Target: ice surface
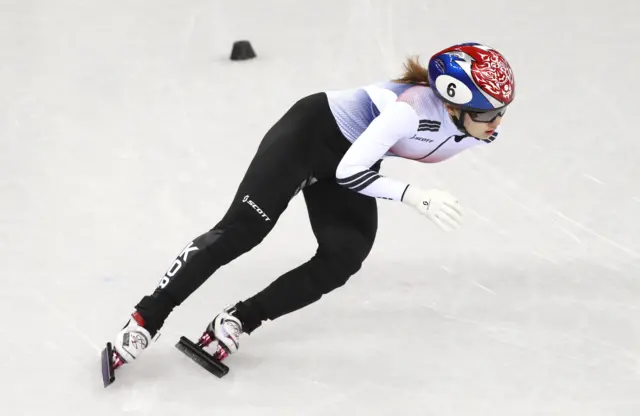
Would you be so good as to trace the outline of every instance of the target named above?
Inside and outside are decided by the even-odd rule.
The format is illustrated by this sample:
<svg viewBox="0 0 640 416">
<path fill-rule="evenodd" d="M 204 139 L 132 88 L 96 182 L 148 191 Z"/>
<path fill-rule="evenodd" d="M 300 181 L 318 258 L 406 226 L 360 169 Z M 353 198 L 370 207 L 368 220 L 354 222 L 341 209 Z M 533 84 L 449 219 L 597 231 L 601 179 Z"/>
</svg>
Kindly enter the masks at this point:
<svg viewBox="0 0 640 416">
<path fill-rule="evenodd" d="M 0 291 L 1 341 L 0 404 L 3 415 L 241 415 L 630 416 L 640 414 L 640 169 L 637 130 L 639 3 L 631 0 L 605 3 L 570 0 L 456 2 L 371 0 L 273 1 L 140 0 L 132 2 L 5 0 L 0 3 Z M 121 369 L 113 386 L 102 389 L 98 350 L 118 332 L 139 297 L 149 293 L 186 243 L 219 221 L 262 134 L 302 94 L 383 80 L 400 73 L 407 54 L 429 55 L 449 44 L 472 40 L 494 45 L 508 57 L 516 72 L 518 98 L 504 119 L 502 136 L 493 144 L 432 166 L 393 160 L 383 164 L 383 174 L 423 185 L 444 187 L 459 197 L 467 211 L 464 228 L 453 234 L 444 234 L 400 204 L 381 200 L 379 239 L 364 267 L 347 285 L 308 308 L 269 323 L 242 342 L 241 352 L 228 360 L 232 372 L 222 380 L 209 375 L 173 348 L 180 334 L 196 337 L 219 308 L 253 294 L 284 272 L 306 260 L 316 248 L 301 197 L 294 200 L 273 233 L 259 247 L 219 271 L 169 318 L 160 339 L 136 365 Z M 234 63 L 227 59 L 234 40 L 251 39 L 259 59 Z"/>
</svg>

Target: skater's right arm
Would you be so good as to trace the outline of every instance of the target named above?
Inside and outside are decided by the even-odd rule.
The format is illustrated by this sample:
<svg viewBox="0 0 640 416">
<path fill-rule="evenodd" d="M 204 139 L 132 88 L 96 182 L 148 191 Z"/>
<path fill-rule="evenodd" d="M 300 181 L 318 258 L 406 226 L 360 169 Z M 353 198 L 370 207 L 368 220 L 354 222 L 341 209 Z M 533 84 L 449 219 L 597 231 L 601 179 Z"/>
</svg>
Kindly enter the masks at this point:
<svg viewBox="0 0 640 416">
<path fill-rule="evenodd" d="M 413 208 L 436 224 L 441 230 L 448 231 L 459 228 L 462 212 L 458 200 L 447 192 L 436 190 L 424 190 L 419 187 L 389 178 L 384 177 L 371 169 L 374 164 L 384 156 L 395 143 L 402 139 L 411 137 L 416 133 L 419 123 L 419 117 L 411 104 L 405 101 L 396 101 L 391 104 L 377 117 L 373 121 L 351 146 L 342 159 L 336 170 L 336 177 L 339 184 L 359 193 L 373 197 L 400 201 Z"/>
<path fill-rule="evenodd" d="M 382 176 L 370 168 L 383 157 L 395 143 L 404 138 L 412 137 L 418 128 L 419 120 L 417 113 L 407 102 L 396 101 L 383 110 L 380 115 L 374 119 L 368 127 L 351 146 L 342 159 L 336 170 L 336 177 L 339 184 L 359 193 L 373 197 L 400 201 L 408 185 L 409 184 Z"/>
</svg>

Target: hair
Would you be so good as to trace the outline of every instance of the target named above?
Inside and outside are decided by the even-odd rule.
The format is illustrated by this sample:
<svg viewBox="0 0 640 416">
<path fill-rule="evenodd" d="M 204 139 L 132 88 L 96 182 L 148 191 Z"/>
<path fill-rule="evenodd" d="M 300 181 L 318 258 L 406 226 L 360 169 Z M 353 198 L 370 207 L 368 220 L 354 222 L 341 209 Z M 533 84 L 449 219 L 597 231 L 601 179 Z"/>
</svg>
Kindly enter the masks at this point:
<svg viewBox="0 0 640 416">
<path fill-rule="evenodd" d="M 397 78 L 393 80 L 400 83 L 417 85 L 430 86 L 429 81 L 429 76 L 428 69 L 420 63 L 419 56 L 412 56 L 407 58 L 406 62 L 404 64 L 405 71 L 403 75 Z"/>
</svg>

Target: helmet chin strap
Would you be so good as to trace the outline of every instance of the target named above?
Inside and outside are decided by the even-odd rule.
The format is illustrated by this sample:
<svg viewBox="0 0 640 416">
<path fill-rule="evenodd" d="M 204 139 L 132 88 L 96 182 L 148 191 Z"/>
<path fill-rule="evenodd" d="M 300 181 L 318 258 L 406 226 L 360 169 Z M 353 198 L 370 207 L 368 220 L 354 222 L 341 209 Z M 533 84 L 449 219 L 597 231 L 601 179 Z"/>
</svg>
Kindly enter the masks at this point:
<svg viewBox="0 0 640 416">
<path fill-rule="evenodd" d="M 454 115 L 450 115 L 451 118 L 455 126 L 463 133 L 467 135 L 470 135 L 464 126 L 464 122 L 463 121 L 465 117 L 466 111 L 462 110 L 460 112 L 460 117 L 458 117 Z"/>
</svg>

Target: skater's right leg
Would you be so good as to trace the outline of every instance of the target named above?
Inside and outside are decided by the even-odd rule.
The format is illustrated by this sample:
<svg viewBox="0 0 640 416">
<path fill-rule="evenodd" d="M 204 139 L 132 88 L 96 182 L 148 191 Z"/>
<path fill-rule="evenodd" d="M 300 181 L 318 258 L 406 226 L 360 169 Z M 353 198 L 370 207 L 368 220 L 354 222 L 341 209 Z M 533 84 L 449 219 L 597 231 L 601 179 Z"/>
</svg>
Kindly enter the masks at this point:
<svg viewBox="0 0 640 416">
<path fill-rule="evenodd" d="M 358 272 L 371 251 L 377 231 L 377 204 L 375 199 L 352 191 L 330 180 L 321 180 L 303 192 L 306 201 L 313 232 L 318 242 L 318 248 L 315 254 L 310 260 L 282 275 L 261 291 L 249 298 L 226 308 L 211 321 L 202 335 L 198 343 L 201 348 L 211 344 L 216 348 L 211 351 L 213 358 L 219 361 L 238 350 L 240 338 L 243 333 L 249 334 L 261 326 L 263 321 L 272 320 L 305 307 L 317 301 L 323 296 L 344 285 L 352 275 Z"/>
</svg>

